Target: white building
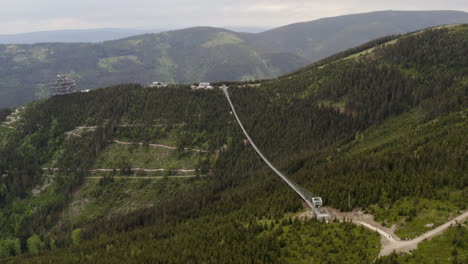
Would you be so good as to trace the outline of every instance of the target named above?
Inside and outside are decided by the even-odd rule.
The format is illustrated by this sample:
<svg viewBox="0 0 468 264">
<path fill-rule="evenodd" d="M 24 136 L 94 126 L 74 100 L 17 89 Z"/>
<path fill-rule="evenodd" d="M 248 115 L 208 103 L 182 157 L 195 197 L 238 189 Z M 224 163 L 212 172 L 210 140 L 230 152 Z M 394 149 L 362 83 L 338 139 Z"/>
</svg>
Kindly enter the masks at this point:
<svg viewBox="0 0 468 264">
<path fill-rule="evenodd" d="M 166 83 L 160 82 L 154 81 L 156 82 L 153 82 L 147 87 L 154 88 L 166 87 L 169 85 Z"/>
<path fill-rule="evenodd" d="M 211 84 L 208 82 L 202 82 L 198 85 L 197 89 L 213 89 L 213 85 L 212 87 Z"/>
</svg>

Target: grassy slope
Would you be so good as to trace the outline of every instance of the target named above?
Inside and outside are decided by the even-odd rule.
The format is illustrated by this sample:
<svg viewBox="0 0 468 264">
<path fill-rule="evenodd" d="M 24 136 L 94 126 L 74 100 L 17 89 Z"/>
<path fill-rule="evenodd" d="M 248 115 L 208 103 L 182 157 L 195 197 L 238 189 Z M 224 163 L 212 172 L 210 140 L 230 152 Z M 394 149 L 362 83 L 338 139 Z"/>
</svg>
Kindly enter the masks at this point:
<svg viewBox="0 0 468 264">
<path fill-rule="evenodd" d="M 116 169 L 129 168 L 156 169 L 164 169 L 168 171 L 172 169 L 197 169 L 199 166 L 199 161 L 208 155 L 210 160 L 214 159 L 213 155 L 187 150 L 182 151 L 160 147 L 149 146 L 133 144 L 131 145 L 123 145 L 115 143 L 109 145 L 104 149 L 96 160 L 93 169 Z M 172 129 L 165 127 L 154 127 L 120 128 L 118 133 L 115 137 L 116 140 L 132 143 L 139 143 L 145 138 L 150 138 L 150 144 L 161 144 L 176 148 L 183 132 L 183 126 L 179 125 Z M 138 172 L 137 175 L 166 175 L 168 172 Z M 187 146 L 189 148 L 206 148 L 207 143 L 197 141 L 198 144 Z M 96 172 L 92 174 L 106 175 L 110 173 Z M 177 175 L 177 172 L 172 173 Z"/>
<path fill-rule="evenodd" d="M 87 179 L 70 203 L 69 207 L 64 214 L 61 221 L 74 225 L 80 226 L 103 217 L 110 218 L 117 215 L 124 215 L 136 210 L 152 207 L 167 200 L 174 199 L 174 195 L 184 190 L 190 185 L 194 186 L 202 182 L 197 179 L 193 180 L 173 179 L 168 178 L 160 179 L 112 179 L 110 183 L 104 184 L 99 179 Z M 100 154 L 92 167 L 96 169 L 120 169 L 124 168 L 165 169 L 196 169 L 202 154 L 188 151 L 179 152 L 175 150 L 156 147 L 133 145 L 123 145 L 111 143 Z M 169 132 L 165 132 L 164 137 L 157 137 L 157 144 L 167 144 L 174 147 L 179 139 L 175 129 Z M 167 172 L 133 172 L 138 176 L 156 176 L 167 175 Z M 112 172 L 92 172 L 89 176 L 112 176 Z M 116 139 L 131 142 L 133 140 L 121 133 Z M 138 134 L 134 134 L 133 141 L 138 142 Z M 157 130 L 169 131 L 158 126 Z M 188 173 L 180 173 L 185 176 Z M 122 173 L 117 172 L 117 176 Z M 180 174 L 175 172 L 172 174 Z"/>
<path fill-rule="evenodd" d="M 179 153 L 175 150 L 161 148 L 138 146 L 127 145 L 111 144 L 101 153 L 93 167 L 97 169 L 103 168 L 106 169 L 117 169 L 121 168 L 120 162 L 125 161 L 132 168 L 159 169 L 159 168 L 168 169 L 195 169 L 199 158 L 199 153 L 185 151 L 184 153 Z"/>
<path fill-rule="evenodd" d="M 203 183 L 199 180 L 194 180 L 172 179 L 168 178 L 163 180 L 145 179 L 116 179 L 106 184 L 102 184 L 100 180 L 88 179 L 74 196 L 69 207 L 62 216 L 61 221 L 77 226 L 82 226 L 88 223 L 101 218 L 110 218 L 117 215 L 124 215 L 133 211 L 154 206 L 170 199 L 173 199 L 178 192 L 182 192 L 189 187 Z"/>
</svg>

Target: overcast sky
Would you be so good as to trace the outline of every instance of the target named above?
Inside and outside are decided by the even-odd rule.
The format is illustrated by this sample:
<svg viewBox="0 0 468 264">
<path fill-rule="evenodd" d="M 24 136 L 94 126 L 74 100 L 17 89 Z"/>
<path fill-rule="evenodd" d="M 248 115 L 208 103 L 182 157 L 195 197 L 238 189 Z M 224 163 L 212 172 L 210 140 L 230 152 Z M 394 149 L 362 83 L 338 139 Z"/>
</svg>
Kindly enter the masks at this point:
<svg viewBox="0 0 468 264">
<path fill-rule="evenodd" d="M 237 26 L 274 27 L 297 22 L 309 21 L 320 18 L 347 14 L 381 10 L 455 10 L 468 11 L 468 0 L 271 0 L 265 1 L 259 0 L 117 0 L 1 0 L 0 17 L 0 34 L 6 34 L 47 30 L 70 29 L 115 28 L 173 28 L 193 26 Z"/>
</svg>

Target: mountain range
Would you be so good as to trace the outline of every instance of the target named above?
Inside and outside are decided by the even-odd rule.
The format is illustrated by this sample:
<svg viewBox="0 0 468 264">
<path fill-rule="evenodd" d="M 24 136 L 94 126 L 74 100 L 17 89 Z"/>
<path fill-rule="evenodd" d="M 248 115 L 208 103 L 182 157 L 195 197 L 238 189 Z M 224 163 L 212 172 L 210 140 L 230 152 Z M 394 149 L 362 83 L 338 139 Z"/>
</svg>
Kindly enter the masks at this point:
<svg viewBox="0 0 468 264">
<path fill-rule="evenodd" d="M 137 84 L 121 84 L 84 93 L 75 93 L 34 101 L 20 108 L 0 110 L 0 261 L 7 263 L 259 263 L 267 264 L 286 263 L 374 263 L 379 264 L 466 263 L 468 259 L 468 230 L 466 222 L 468 200 L 466 178 L 467 173 L 468 87 L 468 24 L 431 28 L 403 35 L 380 38 L 329 57 L 287 75 L 252 83 L 230 81 L 228 91 L 236 112 L 255 144 L 277 169 L 309 193 L 322 198 L 331 216 L 329 223 L 319 222 L 297 194 L 257 156 L 235 118 L 223 91 L 217 88 L 192 90 L 188 84 L 151 89 Z M 398 244 L 412 252 L 406 255 L 390 254 Z M 189 36 L 190 44 L 205 28 Z M 416 237 L 417 249 L 407 245 Z M 456 215 L 460 222 L 447 225 Z M 188 32 L 179 31 L 178 41 Z M 445 227 L 433 237 L 426 232 L 434 232 Z M 230 33 L 219 30 L 216 34 Z"/>
<path fill-rule="evenodd" d="M 174 28 L 168 27 L 167 28 L 147 29 L 132 29 L 114 28 L 67 30 L 44 31 L 12 34 L 0 34 L 0 44 L 24 44 L 47 43 L 92 43 L 101 42 L 120 39 L 143 34 L 152 34 L 174 30 Z M 238 32 L 259 33 L 267 30 L 268 29 L 257 27 L 225 27 L 230 30 Z"/>
<path fill-rule="evenodd" d="M 50 83 L 54 82 L 57 74 L 66 74 L 77 81 L 79 90 L 93 89 L 110 85 L 133 82 L 148 84 L 153 81 L 160 81 L 172 83 L 190 83 L 202 81 L 228 81 L 262 79 L 280 76 L 327 56 L 376 38 L 392 34 L 400 34 L 428 27 L 446 24 L 468 23 L 468 13 L 455 11 L 383 11 L 369 13 L 343 16 L 290 25 L 260 33 L 241 33 L 219 28 L 201 27 L 165 32 L 157 34 L 144 34 L 123 39 L 98 43 L 64 43 L 18 44 L 0 45 L 0 107 L 8 107 L 20 105 L 38 98 L 48 96 Z"/>
</svg>

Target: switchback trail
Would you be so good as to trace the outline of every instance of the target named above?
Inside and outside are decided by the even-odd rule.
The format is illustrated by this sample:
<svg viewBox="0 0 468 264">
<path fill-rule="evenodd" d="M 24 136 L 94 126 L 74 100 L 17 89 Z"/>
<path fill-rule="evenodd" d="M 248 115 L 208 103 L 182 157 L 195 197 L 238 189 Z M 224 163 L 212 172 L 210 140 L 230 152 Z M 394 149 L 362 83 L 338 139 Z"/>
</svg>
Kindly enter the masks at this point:
<svg viewBox="0 0 468 264">
<path fill-rule="evenodd" d="M 158 172 L 167 171 L 167 169 L 154 169 L 136 168 L 132 168 L 129 170 L 133 171 L 137 171 L 154 172 Z M 122 169 L 91 169 L 90 172 L 110 172 L 116 170 L 116 171 L 120 171 Z M 181 173 L 190 172 L 194 172 L 197 170 L 195 169 L 174 169 L 171 171 L 178 172 L 183 172 Z"/>
<path fill-rule="evenodd" d="M 159 144 L 148 144 L 148 146 L 153 147 L 166 148 L 164 149 L 176 150 L 177 148 L 178 147 Z M 141 143 L 134 143 L 126 142 L 115 140 L 113 140 L 114 143 L 122 145 L 129 145 L 136 144 L 142 146 L 145 144 Z M 196 152 L 206 153 L 208 151 L 196 149 L 184 148 L 184 150 L 186 150 Z"/>
<path fill-rule="evenodd" d="M 167 171 L 167 169 L 159 168 L 161 169 L 155 169 L 135 168 L 130 168 L 131 171 L 139 171 L 152 172 Z M 89 172 L 111 172 L 115 170 L 115 171 L 119 171 L 122 169 L 103 168 L 99 168 L 101 169 L 90 169 Z M 173 169 L 170 171 L 186 173 L 187 172 L 194 172 L 197 170 L 195 169 Z M 42 168 L 42 170 L 47 171 L 47 170 L 54 171 L 58 171 L 61 169 L 57 168 Z"/>
<path fill-rule="evenodd" d="M 205 177 L 208 175 L 185 175 L 183 176 L 114 176 L 111 178 L 120 179 L 165 179 L 165 178 L 169 179 L 173 178 L 182 179 L 192 178 L 199 177 Z M 87 179 L 102 179 L 105 177 L 103 176 L 88 176 L 83 178 Z"/>
</svg>

